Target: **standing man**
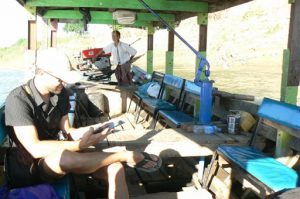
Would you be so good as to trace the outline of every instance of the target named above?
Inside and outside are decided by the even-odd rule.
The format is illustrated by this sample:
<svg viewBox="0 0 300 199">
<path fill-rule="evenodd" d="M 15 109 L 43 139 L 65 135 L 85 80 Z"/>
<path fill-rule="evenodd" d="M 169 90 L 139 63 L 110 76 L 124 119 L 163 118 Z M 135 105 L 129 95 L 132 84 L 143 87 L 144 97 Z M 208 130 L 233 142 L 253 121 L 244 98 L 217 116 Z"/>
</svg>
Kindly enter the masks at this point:
<svg viewBox="0 0 300 199">
<path fill-rule="evenodd" d="M 7 170 L 13 171 L 8 173 L 8 182 L 11 187 L 20 187 L 49 182 L 54 182 L 69 173 L 84 174 L 91 174 L 94 178 L 101 179 L 105 179 L 109 185 L 108 198 L 128 198 L 128 192 L 122 162 L 132 165 L 137 168 L 143 169 L 147 171 L 158 169 L 160 165 L 160 160 L 157 156 L 130 151 L 125 151 L 113 153 L 97 152 L 82 152 L 82 150 L 95 145 L 107 137 L 113 130 L 109 124 L 96 124 L 91 126 L 83 127 L 77 129 L 70 127 L 68 116 L 70 105 L 68 96 L 63 84 L 67 83 L 76 82 L 76 75 L 70 71 L 70 61 L 62 51 L 52 48 L 37 52 L 37 69 L 34 78 L 28 81 L 28 83 L 14 89 L 7 97 L 5 107 L 5 120 L 9 133 L 10 139 L 16 144 L 17 148 L 10 148 L 11 151 Z M 99 127 L 103 127 L 102 131 L 96 132 Z M 66 136 L 62 139 L 59 132 Z"/>
<path fill-rule="evenodd" d="M 119 31 L 116 30 L 112 32 L 112 37 L 113 43 L 112 43 L 107 46 L 103 48 L 103 51 L 101 51 L 94 57 L 96 57 L 104 52 L 107 53 L 112 53 L 113 57 L 113 64 L 117 65 L 115 73 L 118 83 L 118 85 L 125 86 L 130 85 L 132 82 L 132 75 L 130 71 L 131 69 L 131 65 L 133 57 L 136 55 L 137 51 L 129 45 L 125 43 L 120 41 L 120 36 L 121 36 Z"/>
</svg>

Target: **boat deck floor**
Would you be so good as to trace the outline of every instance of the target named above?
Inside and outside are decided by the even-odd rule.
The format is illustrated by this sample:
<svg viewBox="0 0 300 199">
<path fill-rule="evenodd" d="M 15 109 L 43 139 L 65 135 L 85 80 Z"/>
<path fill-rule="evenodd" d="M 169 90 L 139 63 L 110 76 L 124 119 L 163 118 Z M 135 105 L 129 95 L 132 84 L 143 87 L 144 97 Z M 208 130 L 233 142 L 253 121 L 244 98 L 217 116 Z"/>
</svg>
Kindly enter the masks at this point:
<svg viewBox="0 0 300 199">
<path fill-rule="evenodd" d="M 111 119 L 114 120 L 121 120 L 125 122 L 123 125 L 116 128 L 114 133 L 108 136 L 107 140 L 99 144 L 97 148 L 103 150 L 114 151 L 123 150 L 126 146 L 126 150 L 146 151 L 150 153 L 160 155 L 163 161 L 162 166 L 159 170 L 151 173 L 143 172 L 125 165 L 125 170 L 127 183 L 130 195 L 130 198 L 163 198 L 167 199 L 176 198 L 198 197 L 205 198 L 212 198 L 211 194 L 206 190 L 201 188 L 201 186 L 195 186 L 192 176 L 197 174 L 198 154 L 191 156 L 187 153 L 182 156 L 174 150 L 161 154 L 154 150 L 158 146 L 154 146 L 147 149 L 147 147 L 152 141 L 156 142 L 155 140 L 164 142 L 166 140 L 165 135 L 161 134 L 162 131 L 158 131 L 149 129 L 145 129 L 140 125 L 135 125 L 133 121 L 133 114 L 127 113 Z M 189 138 L 183 139 L 185 137 L 180 137 L 178 133 L 174 133 L 168 141 L 172 143 L 177 140 L 178 144 L 182 138 L 184 142 L 190 140 Z M 182 147 L 188 143 L 181 143 Z"/>
<path fill-rule="evenodd" d="M 126 166 L 126 177 L 129 191 L 131 198 L 166 198 L 194 198 L 198 197 L 205 198 L 212 198 L 211 193 L 204 189 L 202 189 L 197 176 L 199 157 L 204 155 L 205 159 L 205 167 L 209 163 L 213 153 L 219 144 L 223 144 L 244 145 L 248 145 L 251 134 L 247 133 L 243 133 L 235 135 L 225 133 L 207 134 L 196 134 L 188 132 L 184 129 L 160 128 L 160 130 L 146 129 L 147 124 L 141 122 L 135 125 L 133 113 L 126 113 L 113 118 L 111 120 L 121 120 L 125 122 L 122 126 L 117 127 L 114 133 L 108 136 L 106 140 L 98 144 L 97 148 L 104 150 L 110 149 L 112 151 L 124 150 L 125 147 L 127 150 L 144 151 L 158 155 L 162 158 L 163 162 L 160 170 L 152 173 L 142 172 Z"/>
</svg>

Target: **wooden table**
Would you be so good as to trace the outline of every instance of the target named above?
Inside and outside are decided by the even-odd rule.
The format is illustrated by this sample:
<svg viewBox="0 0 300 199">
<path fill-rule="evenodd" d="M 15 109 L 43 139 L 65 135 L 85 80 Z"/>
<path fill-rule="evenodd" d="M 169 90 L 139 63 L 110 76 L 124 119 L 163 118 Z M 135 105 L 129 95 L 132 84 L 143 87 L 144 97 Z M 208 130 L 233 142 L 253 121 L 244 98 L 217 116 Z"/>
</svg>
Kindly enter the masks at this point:
<svg viewBox="0 0 300 199">
<path fill-rule="evenodd" d="M 152 130 L 134 130 L 118 131 L 113 134 L 109 135 L 107 139 L 110 147 L 117 146 L 126 146 L 127 150 L 146 151 L 146 152 L 158 155 L 161 157 L 179 157 L 202 156 L 207 156 L 212 155 L 215 150 L 219 144 L 247 145 L 250 138 L 251 134 L 247 133 L 243 133 L 238 135 L 233 135 L 220 133 L 212 134 L 200 134 L 188 133 L 184 130 L 180 129 L 165 129 L 159 132 Z M 108 146 L 107 142 L 103 142 L 98 145 L 102 148 L 107 148 Z"/>
</svg>

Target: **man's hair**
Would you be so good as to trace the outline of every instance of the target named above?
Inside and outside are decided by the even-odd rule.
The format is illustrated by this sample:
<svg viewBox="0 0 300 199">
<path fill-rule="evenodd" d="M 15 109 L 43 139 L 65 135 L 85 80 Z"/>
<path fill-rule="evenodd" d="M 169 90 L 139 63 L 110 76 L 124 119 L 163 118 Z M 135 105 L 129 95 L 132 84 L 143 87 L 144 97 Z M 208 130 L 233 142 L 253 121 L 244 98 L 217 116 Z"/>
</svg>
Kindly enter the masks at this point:
<svg viewBox="0 0 300 199">
<path fill-rule="evenodd" d="M 112 33 L 116 33 L 119 37 L 121 36 L 120 32 L 118 30 L 114 30 L 113 32 L 112 30 Z"/>
</svg>

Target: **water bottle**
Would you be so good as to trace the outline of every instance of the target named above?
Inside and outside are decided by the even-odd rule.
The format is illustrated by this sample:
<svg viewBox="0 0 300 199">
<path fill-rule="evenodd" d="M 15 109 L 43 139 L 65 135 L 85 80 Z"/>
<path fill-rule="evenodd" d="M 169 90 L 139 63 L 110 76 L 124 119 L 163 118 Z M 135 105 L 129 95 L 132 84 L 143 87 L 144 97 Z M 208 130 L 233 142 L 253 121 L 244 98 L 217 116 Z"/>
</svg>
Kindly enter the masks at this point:
<svg viewBox="0 0 300 199">
<path fill-rule="evenodd" d="M 221 132 L 221 128 L 216 127 L 218 126 L 212 125 L 195 125 L 193 129 L 193 132 L 197 134 L 202 133 L 209 134 L 218 133 L 216 132 Z"/>
<path fill-rule="evenodd" d="M 199 160 L 198 167 L 198 179 L 200 182 L 201 184 L 202 182 L 202 181 L 204 170 L 204 166 L 205 160 L 204 156 L 201 156 Z"/>
<path fill-rule="evenodd" d="M 68 114 L 70 125 L 72 127 L 73 127 L 74 121 L 76 105 L 76 98 L 77 94 L 75 92 L 73 95 L 69 96 L 69 100 L 70 106 L 71 106 Z"/>
</svg>

